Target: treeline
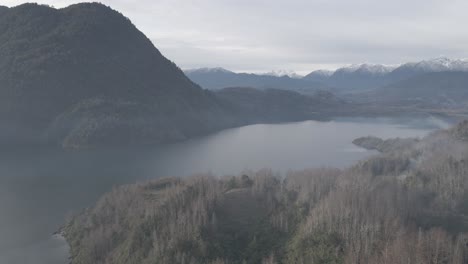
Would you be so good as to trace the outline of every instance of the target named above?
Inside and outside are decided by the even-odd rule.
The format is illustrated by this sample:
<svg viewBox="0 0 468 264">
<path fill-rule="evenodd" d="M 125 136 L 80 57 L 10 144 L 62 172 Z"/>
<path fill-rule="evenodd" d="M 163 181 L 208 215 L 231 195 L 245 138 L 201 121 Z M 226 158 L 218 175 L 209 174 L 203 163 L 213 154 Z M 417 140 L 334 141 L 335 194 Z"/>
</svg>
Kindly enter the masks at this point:
<svg viewBox="0 0 468 264">
<path fill-rule="evenodd" d="M 452 129 L 434 133 L 421 140 L 413 140 L 403 147 L 395 148 L 343 170 L 325 168 L 291 172 L 282 177 L 268 170 L 221 178 L 205 175 L 184 179 L 170 178 L 116 188 L 101 198 L 97 204 L 72 218 L 62 230 L 71 247 L 72 263 L 184 263 L 188 264 L 275 263 L 294 264 L 325 263 L 388 263 L 455 264 L 468 263 L 468 143 L 463 136 L 468 130 L 468 121 Z"/>
</svg>

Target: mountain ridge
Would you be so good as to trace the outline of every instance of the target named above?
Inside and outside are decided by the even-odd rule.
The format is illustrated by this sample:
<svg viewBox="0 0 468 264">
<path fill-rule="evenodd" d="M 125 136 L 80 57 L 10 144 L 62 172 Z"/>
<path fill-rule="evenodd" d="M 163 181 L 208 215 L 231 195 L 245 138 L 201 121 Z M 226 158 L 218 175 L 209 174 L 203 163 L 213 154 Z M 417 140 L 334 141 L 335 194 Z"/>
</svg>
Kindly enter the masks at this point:
<svg viewBox="0 0 468 264">
<path fill-rule="evenodd" d="M 383 73 L 390 73 L 401 68 L 416 68 L 422 71 L 429 72 L 452 71 L 468 71 L 468 59 L 453 59 L 445 57 L 438 57 L 436 58 L 423 60 L 415 62 L 408 62 L 397 65 L 376 64 L 370 63 L 365 63 L 355 64 L 338 68 L 335 70 L 321 70 L 321 69 L 310 72 L 312 73 L 322 71 L 331 72 L 332 74 L 338 72 L 355 72 L 355 71 Z"/>
<path fill-rule="evenodd" d="M 313 91 L 327 89 L 327 86 L 319 82 L 309 81 L 304 79 L 292 78 L 286 75 L 278 76 L 266 74 L 242 73 L 237 73 L 227 70 L 215 70 L 219 68 L 216 68 L 209 70 L 211 68 L 203 68 L 199 69 L 185 70 L 186 76 L 205 89 L 214 90 L 230 87 L 250 87 L 262 89 L 268 88 L 272 88 L 290 90 L 307 89 Z"/>
<path fill-rule="evenodd" d="M 419 75 L 427 73 L 468 71 L 468 60 L 464 59 L 451 59 L 442 57 L 416 62 L 410 62 L 395 66 L 380 64 L 359 64 L 343 67 L 336 70 L 329 76 L 318 76 L 313 72 L 303 77 L 306 79 L 318 81 L 336 88 L 338 92 L 353 92 L 363 90 L 375 89 L 384 86 Z"/>
<path fill-rule="evenodd" d="M 422 74 L 428 73 L 465 71 L 468 72 L 468 60 L 464 59 L 452 59 L 441 57 L 440 58 L 404 63 L 397 65 L 373 64 L 369 63 L 355 64 L 339 68 L 333 71 L 327 70 L 316 70 L 300 78 L 292 77 L 285 73 L 281 72 L 277 74 L 273 72 L 263 74 L 245 73 L 237 73 L 224 69 L 221 72 L 220 68 L 205 68 L 184 70 L 188 77 L 205 88 L 212 90 L 235 86 L 250 86 L 258 88 L 276 88 L 288 90 L 303 91 L 309 90 L 308 93 L 315 90 L 328 90 L 340 94 L 347 94 L 372 90 L 381 87 Z M 287 78 L 294 79 L 288 81 Z"/>
</svg>

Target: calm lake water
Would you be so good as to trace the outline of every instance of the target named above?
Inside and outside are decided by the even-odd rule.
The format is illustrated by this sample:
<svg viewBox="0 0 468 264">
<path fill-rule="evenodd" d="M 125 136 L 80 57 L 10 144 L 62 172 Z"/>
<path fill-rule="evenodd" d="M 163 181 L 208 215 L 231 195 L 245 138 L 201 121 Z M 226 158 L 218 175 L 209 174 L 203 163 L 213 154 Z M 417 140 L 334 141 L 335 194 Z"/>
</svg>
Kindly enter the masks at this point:
<svg viewBox="0 0 468 264">
<path fill-rule="evenodd" d="M 208 136 L 158 148 L 106 149 L 73 152 L 54 149 L 28 150 L 11 150 L 0 152 L 0 264 L 67 264 L 67 247 L 63 240 L 52 235 L 63 223 L 66 215 L 92 204 L 101 195 L 113 186 L 164 176 L 182 176 L 208 172 L 218 175 L 237 174 L 243 171 L 270 168 L 281 173 L 289 170 L 328 166 L 345 167 L 374 153 L 354 146 L 352 140 L 361 136 L 373 135 L 385 138 L 396 137 L 420 137 L 435 129 L 446 126 L 444 122 L 432 118 L 415 120 L 365 119 L 347 119 L 324 122 L 311 121 L 272 125 L 254 125 L 226 130 Z"/>
</svg>

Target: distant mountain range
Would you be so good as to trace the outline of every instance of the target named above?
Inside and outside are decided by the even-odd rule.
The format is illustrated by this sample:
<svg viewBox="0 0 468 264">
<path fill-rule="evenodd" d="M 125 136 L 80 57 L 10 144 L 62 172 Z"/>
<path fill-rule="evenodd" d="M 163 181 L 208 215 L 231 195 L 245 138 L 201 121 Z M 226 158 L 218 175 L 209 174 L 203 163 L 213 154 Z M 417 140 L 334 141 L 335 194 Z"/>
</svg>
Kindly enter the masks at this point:
<svg viewBox="0 0 468 264">
<path fill-rule="evenodd" d="M 249 86 L 258 88 L 271 87 L 303 92 L 309 89 L 322 89 L 345 95 L 375 90 L 381 87 L 387 86 L 393 83 L 424 74 L 442 72 L 468 72 L 468 60 L 441 58 L 427 60 L 395 66 L 376 64 L 361 64 L 340 68 L 335 71 L 321 70 L 314 71 L 300 79 L 293 79 L 286 75 L 281 77 L 264 75 L 240 73 L 235 73 L 221 68 L 209 69 L 205 68 L 185 71 L 188 77 L 205 88 L 210 89 L 216 89 L 233 86 Z"/>
<path fill-rule="evenodd" d="M 350 93 L 358 91 L 373 89 L 384 86 L 422 74 L 442 72 L 468 71 L 468 60 L 453 59 L 443 58 L 436 59 L 412 63 L 406 63 L 399 66 L 376 65 L 368 64 L 363 64 L 339 69 L 325 79 L 320 79 L 321 82 L 336 88 L 341 92 Z M 310 80 L 317 81 L 316 75 L 310 74 L 304 77 Z"/>
<path fill-rule="evenodd" d="M 278 73 L 264 74 L 237 73 L 221 68 L 202 68 L 200 69 L 184 70 L 185 74 L 193 81 L 206 89 L 215 90 L 230 87 L 250 87 L 263 89 L 267 88 L 271 88 L 289 90 L 301 90 L 305 89 L 315 91 L 330 88 L 326 85 L 319 82 L 298 78 L 293 78 L 287 75 L 278 76 Z"/>
</svg>

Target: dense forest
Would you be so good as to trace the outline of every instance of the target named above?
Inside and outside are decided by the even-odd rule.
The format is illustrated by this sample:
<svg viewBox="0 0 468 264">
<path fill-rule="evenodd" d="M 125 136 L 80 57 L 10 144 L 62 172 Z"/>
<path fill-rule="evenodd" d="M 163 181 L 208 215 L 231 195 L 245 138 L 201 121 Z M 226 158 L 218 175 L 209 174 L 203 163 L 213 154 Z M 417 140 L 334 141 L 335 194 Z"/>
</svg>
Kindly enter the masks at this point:
<svg viewBox="0 0 468 264">
<path fill-rule="evenodd" d="M 225 263 L 388 263 L 455 264 L 468 262 L 468 120 L 451 129 L 435 132 L 420 140 L 394 139 L 390 141 L 367 138 L 368 148 L 393 143 L 394 147 L 378 148 L 383 152 L 346 169 L 322 168 L 291 172 L 284 176 L 265 170 L 228 177 L 201 175 L 183 179 L 169 178 L 115 188 L 100 199 L 96 205 L 70 218 L 62 231 L 71 246 L 72 263 Z M 360 139 L 361 144 L 367 139 Z"/>
</svg>

